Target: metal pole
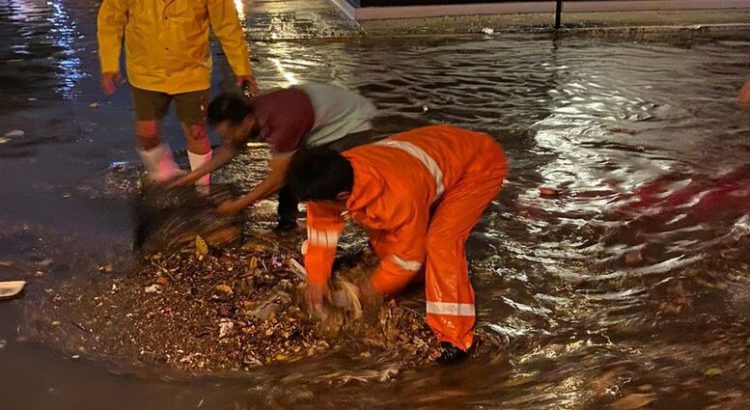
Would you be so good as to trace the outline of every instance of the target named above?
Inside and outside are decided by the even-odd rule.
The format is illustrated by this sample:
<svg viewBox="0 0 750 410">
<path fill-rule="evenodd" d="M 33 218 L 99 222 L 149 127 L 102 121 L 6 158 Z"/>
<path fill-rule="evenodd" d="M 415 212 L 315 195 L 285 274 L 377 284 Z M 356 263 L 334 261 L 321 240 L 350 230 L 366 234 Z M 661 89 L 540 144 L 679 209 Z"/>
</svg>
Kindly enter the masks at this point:
<svg viewBox="0 0 750 410">
<path fill-rule="evenodd" d="M 562 0 L 556 0 L 556 4 L 555 25 L 555 29 L 559 29 L 561 26 L 561 18 L 562 4 Z"/>
</svg>

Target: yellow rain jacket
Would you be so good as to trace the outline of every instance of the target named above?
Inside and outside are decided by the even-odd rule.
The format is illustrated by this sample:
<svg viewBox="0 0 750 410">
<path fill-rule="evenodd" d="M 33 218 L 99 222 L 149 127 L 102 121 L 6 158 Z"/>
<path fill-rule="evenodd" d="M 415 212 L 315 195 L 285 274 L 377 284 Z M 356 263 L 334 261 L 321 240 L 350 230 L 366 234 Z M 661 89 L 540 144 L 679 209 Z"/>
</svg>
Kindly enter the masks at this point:
<svg viewBox="0 0 750 410">
<path fill-rule="evenodd" d="M 101 73 L 120 73 L 120 58 L 123 33 L 125 40 L 126 68 L 129 82 L 135 87 L 147 90 L 176 94 L 209 89 L 212 64 L 209 43 L 209 23 L 219 41 L 236 76 L 250 75 L 252 71 L 249 61 L 248 51 L 234 2 L 230 0 L 103 0 L 98 15 L 98 36 Z"/>
</svg>

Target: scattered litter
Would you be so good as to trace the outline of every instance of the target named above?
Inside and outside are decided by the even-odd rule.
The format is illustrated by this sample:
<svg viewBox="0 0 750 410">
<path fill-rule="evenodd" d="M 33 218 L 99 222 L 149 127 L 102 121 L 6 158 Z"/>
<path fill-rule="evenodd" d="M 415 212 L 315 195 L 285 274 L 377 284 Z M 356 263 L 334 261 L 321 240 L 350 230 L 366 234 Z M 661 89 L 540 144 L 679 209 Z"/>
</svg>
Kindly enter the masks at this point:
<svg viewBox="0 0 750 410">
<path fill-rule="evenodd" d="M 624 260 L 627 265 L 632 266 L 639 264 L 643 262 L 643 258 L 642 254 L 640 250 L 635 250 L 627 252 L 624 256 Z"/>
<path fill-rule="evenodd" d="M 49 258 L 47 258 L 37 263 L 37 266 L 42 267 L 48 267 L 53 264 L 53 260 Z"/>
<path fill-rule="evenodd" d="M 227 319 L 224 319 L 220 322 L 219 327 L 219 336 L 220 338 L 224 338 L 229 336 L 233 334 L 234 324 L 231 320 Z"/>
<path fill-rule="evenodd" d="M 307 274 L 306 269 L 298 262 L 293 258 L 289 258 L 289 263 L 292 268 L 293 272 L 302 280 L 306 280 Z"/>
<path fill-rule="evenodd" d="M 263 253 L 241 247 L 216 247 L 204 257 L 197 257 L 193 243 L 171 252 L 145 256 L 140 266 L 122 276 L 103 276 L 84 298 L 80 291 L 61 289 L 48 298 L 39 314 L 49 318 L 67 311 L 66 322 L 84 324 L 87 331 L 79 332 L 70 342 L 98 355 L 169 366 L 190 372 L 241 371 L 280 362 L 286 363 L 333 352 L 344 352 L 354 358 L 397 357 L 402 366 L 411 367 L 430 363 L 429 356 L 437 343 L 422 313 L 393 302 L 364 307 L 359 299 L 357 284 L 377 265 L 377 258 L 369 251 L 345 261 L 332 282 L 331 301 L 321 316 L 313 316 L 307 310 L 303 297 L 305 285 L 301 264 L 295 268 L 292 260 L 300 257 L 296 238 L 290 238 L 290 243 L 279 242 L 274 236 L 275 247 L 266 247 Z M 68 340 L 60 335 L 70 329 L 49 327 L 43 330 L 57 340 Z M 169 293 L 159 282 L 161 277 L 168 280 Z M 114 318 L 126 318 L 125 326 Z M 256 237 L 254 242 L 261 242 L 264 238 Z M 116 283 L 117 292 L 111 291 Z"/>
<path fill-rule="evenodd" d="M 110 167 L 111 172 L 117 173 L 122 172 L 128 169 L 129 163 L 126 161 L 115 161 L 111 163 L 109 169 Z"/>
<path fill-rule="evenodd" d="M 216 286 L 216 291 L 225 294 L 231 297 L 234 293 L 231 287 L 225 284 L 221 284 Z"/>
<path fill-rule="evenodd" d="M 25 133 L 24 131 L 19 129 L 15 129 L 4 134 L 5 137 L 10 138 L 15 138 L 22 137 L 26 134 Z"/>
<path fill-rule="evenodd" d="M 100 106 L 100 104 L 96 102 L 89 104 L 89 106 L 90 108 L 94 109 L 98 109 Z"/>
<path fill-rule="evenodd" d="M 705 376 L 710 377 L 718 376 L 722 374 L 722 373 L 721 369 L 715 368 L 708 368 L 704 373 Z"/>
<path fill-rule="evenodd" d="M 38 100 L 37 98 L 33 97 L 29 97 L 28 100 L 29 102 L 33 102 Z"/>
<path fill-rule="evenodd" d="M 205 257 L 208 253 L 208 246 L 206 242 L 201 236 L 197 235 L 195 239 L 195 250 L 196 256 L 200 257 L 198 258 Z"/>
<path fill-rule="evenodd" d="M 481 31 L 483 34 L 490 35 L 494 34 L 494 29 L 490 28 L 483 28 Z"/>
<path fill-rule="evenodd" d="M 549 197 L 547 198 L 555 197 L 559 197 L 561 194 L 561 190 L 557 189 L 558 188 L 546 187 L 539 187 L 539 192 L 542 197 Z"/>
<path fill-rule="evenodd" d="M 4 349 L 7 345 L 7 340 L 5 339 L 0 339 L 0 350 Z"/>
<path fill-rule="evenodd" d="M 10 139 L 9 138 L 1 137 L 0 138 L 0 144 L 6 143 L 10 141 Z"/>
<path fill-rule="evenodd" d="M 144 290 L 145 293 L 155 293 L 159 292 L 160 288 L 161 287 L 157 284 L 153 284 L 153 285 L 145 287 Z"/>
<path fill-rule="evenodd" d="M 27 282 L 20 280 L 22 281 L 6 281 L 0 282 L 0 299 L 4 299 L 14 297 L 22 292 Z"/>
</svg>

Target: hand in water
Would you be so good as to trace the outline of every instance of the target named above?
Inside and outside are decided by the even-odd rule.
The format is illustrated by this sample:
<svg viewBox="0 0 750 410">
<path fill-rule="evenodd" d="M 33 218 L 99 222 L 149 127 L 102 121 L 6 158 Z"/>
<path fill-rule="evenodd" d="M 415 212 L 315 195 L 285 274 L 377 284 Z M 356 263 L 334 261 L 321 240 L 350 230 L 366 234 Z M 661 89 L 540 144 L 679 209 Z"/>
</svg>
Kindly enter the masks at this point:
<svg viewBox="0 0 750 410">
<path fill-rule="evenodd" d="M 257 94 L 258 90 L 256 81 L 253 75 L 248 75 L 244 76 L 236 76 L 236 82 L 239 87 L 242 87 L 244 83 L 247 83 L 249 92 L 254 95 Z"/>
<path fill-rule="evenodd" d="M 381 295 L 374 288 L 369 280 L 365 280 L 358 285 L 359 291 L 360 301 L 364 304 L 369 305 L 375 303 L 379 299 Z"/>
<path fill-rule="evenodd" d="M 241 200 L 229 200 L 223 202 L 219 205 L 217 209 L 219 213 L 224 214 L 222 215 L 230 216 L 234 215 L 239 212 L 246 207 Z"/>
<path fill-rule="evenodd" d="M 120 85 L 126 83 L 120 73 L 102 73 L 100 79 L 101 87 L 105 95 L 109 96 L 113 95 L 116 91 L 116 87 Z"/>
<path fill-rule="evenodd" d="M 173 189 L 179 187 L 185 186 L 198 180 L 191 175 L 192 174 L 188 174 L 177 177 L 165 182 L 166 187 L 169 189 Z"/>
<path fill-rule="evenodd" d="M 314 311 L 322 311 L 324 301 L 330 300 L 330 290 L 326 284 L 317 284 L 308 282 L 308 286 L 305 292 L 305 300 L 309 308 Z"/>
</svg>

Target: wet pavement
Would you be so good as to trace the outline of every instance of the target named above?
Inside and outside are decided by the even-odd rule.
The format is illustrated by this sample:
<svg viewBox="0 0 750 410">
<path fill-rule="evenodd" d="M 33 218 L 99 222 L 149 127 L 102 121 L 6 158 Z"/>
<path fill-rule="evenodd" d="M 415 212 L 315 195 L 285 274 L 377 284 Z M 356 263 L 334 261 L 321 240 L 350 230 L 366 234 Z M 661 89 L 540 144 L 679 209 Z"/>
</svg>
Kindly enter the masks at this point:
<svg viewBox="0 0 750 410">
<path fill-rule="evenodd" d="M 128 368 L 61 351 L 59 346 L 25 340 L 23 315 L 63 284 L 96 282 L 100 264 L 115 264 L 115 275 L 128 272 L 132 226 L 127 193 L 135 178 L 113 176 L 112 162 L 135 162 L 128 89 L 107 100 L 98 90 L 94 29 L 96 2 L 0 0 L 0 202 L 0 280 L 25 279 L 30 284 L 21 299 L 0 303 L 0 348 L 2 409 L 361 408 L 747 408 L 749 403 L 750 295 L 747 248 L 750 230 L 747 207 L 750 117 L 734 108 L 735 93 L 749 72 L 750 34 L 738 32 L 701 36 L 672 35 L 651 41 L 537 34 L 462 37 L 380 38 L 359 37 L 337 41 L 280 41 L 269 38 L 251 45 L 260 86 L 266 88 L 308 81 L 331 81 L 360 90 L 382 108 L 379 128 L 386 133 L 424 122 L 448 122 L 489 132 L 505 146 L 513 168 L 504 189 L 468 242 L 478 302 L 478 326 L 498 339 L 504 348 L 456 366 L 412 369 L 382 383 L 374 375 L 389 374 L 387 364 L 331 358 L 268 367 L 242 374 L 193 376 Z M 245 24 L 266 24 L 280 38 L 299 38 L 313 26 L 346 31 L 348 23 L 331 13 L 310 11 L 306 20 L 261 12 L 277 3 L 241 4 L 251 12 Z M 185 148 L 172 119 L 163 132 L 176 149 Z M 226 87 L 227 65 L 219 63 L 216 70 L 216 89 Z M 249 182 L 242 163 L 234 166 L 235 180 Z M 538 187 L 554 187 L 560 195 L 543 197 Z"/>
</svg>

